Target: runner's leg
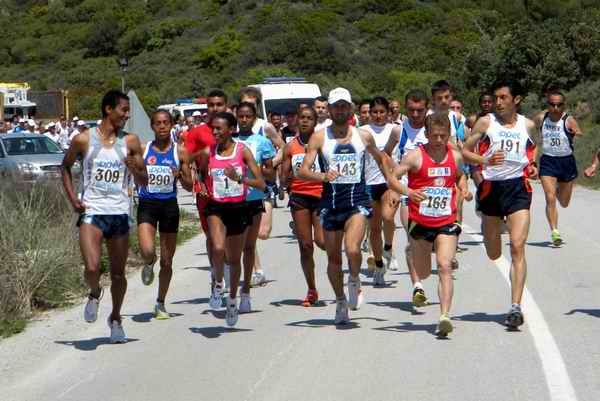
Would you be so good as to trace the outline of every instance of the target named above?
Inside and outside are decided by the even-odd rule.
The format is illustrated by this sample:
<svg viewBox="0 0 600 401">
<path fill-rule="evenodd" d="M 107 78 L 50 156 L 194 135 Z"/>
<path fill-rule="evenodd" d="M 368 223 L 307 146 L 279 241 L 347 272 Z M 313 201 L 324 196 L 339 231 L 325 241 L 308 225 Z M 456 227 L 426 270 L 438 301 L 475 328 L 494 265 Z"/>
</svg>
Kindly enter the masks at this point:
<svg viewBox="0 0 600 401">
<path fill-rule="evenodd" d="M 156 259 L 155 244 L 156 227 L 151 224 L 147 223 L 143 223 L 138 225 L 138 238 L 140 250 L 140 253 L 145 264 L 153 264 Z"/>
<path fill-rule="evenodd" d="M 558 213 L 556 205 L 557 195 L 557 178 L 550 176 L 541 176 L 540 178 L 544 191 L 546 202 L 546 216 L 551 230 L 557 229 L 558 223 Z M 569 200 L 570 198 L 570 192 L 569 195 Z"/>
<path fill-rule="evenodd" d="M 324 230 L 325 245 L 328 259 L 328 264 L 327 271 L 328 277 L 337 299 L 341 299 L 345 298 L 342 268 L 342 245 L 344 234 L 343 230 L 334 231 Z"/>
<path fill-rule="evenodd" d="M 485 215 L 482 215 L 483 231 L 484 243 L 488 257 L 492 260 L 496 260 L 502 255 L 501 242 L 501 234 L 503 226 L 503 219 L 496 216 L 489 216 Z"/>
<path fill-rule="evenodd" d="M 558 182 L 558 200 L 562 208 L 566 208 L 569 206 L 571 199 L 575 181 L 571 181 L 567 182 Z"/>
<path fill-rule="evenodd" d="M 84 278 L 90 290 L 91 294 L 95 299 L 101 296 L 100 279 L 101 274 L 100 269 L 100 261 L 102 250 L 103 235 L 101 230 L 93 224 L 82 224 L 80 228 L 79 235 L 80 248 L 85 267 L 84 274 Z"/>
<path fill-rule="evenodd" d="M 239 235 L 231 236 L 226 236 L 226 245 L 228 262 L 230 266 L 230 298 L 234 300 L 237 296 L 237 293 L 240 281 L 241 271 L 241 255 L 245 244 L 247 231 Z"/>
<path fill-rule="evenodd" d="M 216 283 L 222 283 L 223 279 L 225 258 L 225 245 L 226 229 L 220 217 L 216 215 L 211 215 L 207 217 L 210 233 L 211 231 L 212 250 L 212 259 L 214 276 Z"/>
<path fill-rule="evenodd" d="M 256 254 L 257 240 L 259 233 L 261 218 L 261 214 L 252 217 L 251 225 L 247 228 L 243 250 L 243 261 L 244 271 L 243 276 L 244 282 L 242 292 L 243 293 L 249 294 L 252 280 L 253 270 L 256 264 Z"/>
<path fill-rule="evenodd" d="M 369 237 L 371 245 L 372 253 L 375 259 L 376 266 L 382 269 L 383 265 L 383 252 L 382 229 L 382 201 L 372 201 L 372 215 L 369 221 L 370 233 L 370 237 Z"/>
<path fill-rule="evenodd" d="M 296 228 L 296 232 L 300 253 L 300 258 L 301 264 L 307 285 L 309 290 L 316 290 L 315 275 L 315 265 L 313 255 L 314 251 L 313 236 L 313 229 L 312 214 L 309 209 L 300 209 L 298 210 L 292 210 L 291 214 Z"/>
<path fill-rule="evenodd" d="M 408 223 L 408 208 L 405 204 L 400 207 L 400 213 L 401 221 L 406 233 L 407 239 L 407 244 L 405 248 L 405 254 L 406 262 L 411 281 L 413 286 L 419 282 L 419 278 L 414 269 L 413 264 L 413 258 L 411 250 L 411 244 Z"/>
<path fill-rule="evenodd" d="M 346 221 L 344 229 L 345 230 L 344 241 L 345 250 L 348 261 L 351 278 L 355 280 L 359 279 L 359 276 L 362 262 L 361 241 L 364 236 L 367 225 L 367 217 L 360 213 L 355 213 Z"/>
<path fill-rule="evenodd" d="M 160 233 L 160 246 L 161 250 L 160 255 L 159 292 L 158 290 L 158 302 L 164 303 L 169 287 L 172 276 L 172 262 L 176 249 L 177 233 Z"/>
<path fill-rule="evenodd" d="M 113 307 L 111 315 L 111 321 L 116 321 L 121 322 L 121 318 L 120 313 L 127 288 L 127 281 L 125 273 L 125 269 L 128 256 L 129 246 L 128 240 L 129 238 L 129 234 L 124 234 L 126 235 L 115 236 L 107 240 L 107 247 L 110 266 L 111 284 L 111 291 Z"/>
<path fill-rule="evenodd" d="M 458 236 L 441 234 L 437 236 L 435 243 L 436 245 L 436 261 L 439 281 L 438 286 L 438 295 L 440 300 L 441 314 L 448 314 L 451 306 L 453 294 L 452 264 L 452 260 L 455 256 Z"/>
<path fill-rule="evenodd" d="M 312 221 L 313 233 L 314 242 L 320 249 L 325 250 L 325 246 L 324 231 L 321 225 L 319 213 L 319 209 L 312 212 L 311 217 Z"/>
<path fill-rule="evenodd" d="M 529 210 L 520 210 L 508 216 L 509 227 L 510 231 L 511 269 L 510 275 L 511 281 L 511 298 L 513 304 L 521 304 L 521 300 L 525 284 L 527 272 L 527 265 L 525 255 L 525 244 L 528 236 L 530 221 L 530 214 Z"/>
</svg>

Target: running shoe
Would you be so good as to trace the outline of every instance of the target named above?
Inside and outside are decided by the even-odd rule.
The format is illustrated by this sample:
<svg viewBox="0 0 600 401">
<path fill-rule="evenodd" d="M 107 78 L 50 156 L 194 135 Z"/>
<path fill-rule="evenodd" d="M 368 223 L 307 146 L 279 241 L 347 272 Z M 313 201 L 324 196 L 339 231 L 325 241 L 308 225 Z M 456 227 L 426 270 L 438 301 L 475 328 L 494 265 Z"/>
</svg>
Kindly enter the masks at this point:
<svg viewBox="0 0 600 401">
<path fill-rule="evenodd" d="M 447 337 L 447 335 L 453 331 L 453 326 L 451 321 L 448 315 L 443 313 L 440 317 L 438 325 L 435 334 L 440 337 Z"/>
<path fill-rule="evenodd" d="M 126 343 L 126 338 L 125 333 L 121 323 L 115 320 L 111 320 L 111 316 L 110 314 L 107 320 L 107 323 L 110 329 L 110 341 L 112 344 L 121 343 Z"/>
<path fill-rule="evenodd" d="M 142 269 L 141 274 L 141 278 L 144 285 L 148 286 L 152 284 L 154 280 L 155 276 L 153 269 L 155 262 L 155 261 L 150 264 L 146 264 Z"/>
<path fill-rule="evenodd" d="M 171 317 L 169 313 L 166 310 L 164 303 L 161 303 L 157 302 L 154 309 L 154 315 L 155 319 L 160 320 L 166 320 L 170 318 Z"/>
<path fill-rule="evenodd" d="M 251 280 L 251 285 L 252 287 L 261 286 L 265 284 L 266 282 L 266 276 L 263 270 L 261 270 L 253 273 Z"/>
<path fill-rule="evenodd" d="M 216 283 L 213 289 L 211 296 L 209 300 L 209 305 L 211 309 L 216 310 L 221 308 L 222 307 L 223 297 L 223 283 Z"/>
<path fill-rule="evenodd" d="M 452 270 L 458 270 L 459 266 L 459 263 L 457 259 L 455 258 L 453 258 L 451 262 L 451 266 Z"/>
<path fill-rule="evenodd" d="M 100 297 L 96 298 L 91 295 L 88 296 L 88 300 L 84 309 L 84 318 L 86 322 L 91 323 L 95 322 L 97 320 L 99 304 L 103 294 L 103 290 L 101 289 Z"/>
<path fill-rule="evenodd" d="M 414 288 L 413 293 L 413 302 L 414 306 L 418 307 L 422 307 L 426 305 L 427 305 L 427 298 L 425 294 L 425 291 L 421 288 Z"/>
<path fill-rule="evenodd" d="M 392 271 L 397 271 L 398 269 L 398 264 L 396 259 L 392 251 L 388 251 L 384 250 L 383 252 L 383 256 L 386 261 L 386 269 Z"/>
<path fill-rule="evenodd" d="M 303 301 L 302 304 L 304 307 L 308 307 L 313 306 L 318 304 L 319 300 L 319 298 L 317 290 L 315 290 L 309 289 L 307 293 L 306 297 Z"/>
<path fill-rule="evenodd" d="M 563 244 L 563 241 L 559 232 L 557 229 L 553 229 L 551 233 L 551 239 L 554 246 L 559 246 Z"/>
<path fill-rule="evenodd" d="M 336 312 L 334 322 L 337 325 L 346 324 L 350 322 L 348 308 L 348 303 L 345 298 L 344 300 L 337 300 L 336 303 Z"/>
<path fill-rule="evenodd" d="M 237 300 L 229 297 L 227 298 L 226 321 L 226 322 L 229 327 L 231 327 L 235 326 L 238 320 L 239 313 L 237 305 Z"/>
<path fill-rule="evenodd" d="M 512 329 L 515 329 L 520 326 L 524 323 L 524 317 L 519 304 L 513 304 L 506 317 L 505 322 L 506 326 Z"/>
<path fill-rule="evenodd" d="M 364 295 L 361 288 L 361 284 L 359 279 L 353 280 L 350 276 L 348 280 L 348 285 L 349 297 L 348 304 L 352 310 L 356 310 L 360 309 L 364 299 Z"/>
<path fill-rule="evenodd" d="M 251 311 L 251 299 L 250 294 L 246 293 L 241 293 L 240 299 L 239 312 L 240 313 L 250 313 Z"/>
<path fill-rule="evenodd" d="M 224 264 L 224 279 L 225 285 L 223 291 L 225 293 L 229 293 L 230 289 L 230 267 L 228 264 Z"/>
<path fill-rule="evenodd" d="M 385 271 L 386 271 L 384 267 L 380 268 L 376 267 L 373 276 L 373 285 L 376 287 L 384 287 L 385 285 Z"/>
</svg>

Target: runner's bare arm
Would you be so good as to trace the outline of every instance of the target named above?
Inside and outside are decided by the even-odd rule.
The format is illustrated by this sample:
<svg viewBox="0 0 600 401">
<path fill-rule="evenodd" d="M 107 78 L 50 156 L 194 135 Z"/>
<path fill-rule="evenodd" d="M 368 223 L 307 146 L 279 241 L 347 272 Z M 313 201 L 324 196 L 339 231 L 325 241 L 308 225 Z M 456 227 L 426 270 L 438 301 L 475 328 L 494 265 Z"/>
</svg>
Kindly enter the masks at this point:
<svg viewBox="0 0 600 401">
<path fill-rule="evenodd" d="M 130 172 L 133 174 L 135 182 L 140 186 L 146 186 L 148 182 L 148 177 L 143 158 L 143 152 L 139 138 L 135 134 L 130 134 L 126 136 L 127 150 L 128 153 L 126 157 L 125 162 Z"/>
<path fill-rule="evenodd" d="M 390 190 L 394 191 L 399 194 L 408 196 L 412 201 L 419 202 L 427 198 L 425 196 L 420 190 L 411 190 L 407 185 L 403 184 L 399 181 L 399 178 L 411 171 L 415 171 L 419 169 L 421 165 L 421 153 L 419 149 L 416 149 L 408 152 L 404 157 L 400 163 L 396 165 L 393 171 L 385 170 L 383 172 Z"/>
<path fill-rule="evenodd" d="M 392 131 L 385 146 L 384 151 L 387 155 L 392 156 L 392 153 L 399 142 L 399 140 L 401 132 L 401 126 L 399 125 L 392 129 Z"/>
<path fill-rule="evenodd" d="M 275 181 L 276 177 L 276 173 L 275 171 L 273 159 L 269 159 L 264 161 L 263 160 L 262 168 L 261 166 L 262 170 L 263 177 L 267 180 L 271 182 Z"/>
<path fill-rule="evenodd" d="M 489 116 L 485 116 L 477 120 L 469 137 L 465 142 L 462 151 L 463 159 L 468 163 L 478 165 L 498 165 L 504 163 L 504 153 L 500 150 L 496 151 L 491 157 L 487 158 L 475 152 L 475 147 L 479 141 L 484 137 L 485 133 L 489 127 L 490 121 Z"/>
<path fill-rule="evenodd" d="M 468 180 L 461 180 L 461 177 L 465 175 L 463 169 L 464 161 L 461 152 L 457 151 L 453 151 L 453 155 L 457 169 L 456 175 L 457 185 L 458 188 L 461 192 L 464 198 L 469 201 L 472 199 L 468 186 Z"/>
<path fill-rule="evenodd" d="M 318 152 L 323 146 L 325 130 L 321 130 L 313 134 L 310 139 L 308 144 L 308 148 L 301 167 L 300 168 L 298 174 L 298 178 L 309 181 L 328 182 L 332 181 L 339 175 L 335 170 L 330 170 L 325 173 L 321 172 L 312 172 L 311 168 L 318 154 Z"/>
<path fill-rule="evenodd" d="M 578 124 L 576 120 L 573 116 L 569 116 L 566 121 L 566 126 L 569 131 L 573 133 L 574 136 L 583 136 L 583 133 Z"/>
<path fill-rule="evenodd" d="M 254 157 L 250 149 L 245 147 L 243 153 L 243 157 L 244 161 L 254 177 L 253 179 L 248 176 L 244 177 L 232 176 L 236 174 L 234 169 L 230 169 L 233 174 L 229 174 L 227 174 L 229 168 L 225 170 L 225 174 L 230 178 L 237 181 L 241 178 L 246 184 L 262 191 L 264 191 L 266 187 L 266 184 L 263 178 L 261 170 L 255 161 Z"/>
<path fill-rule="evenodd" d="M 534 144 L 534 148 L 532 158 L 528 167 L 528 177 L 535 180 L 538 176 L 538 168 L 536 163 L 539 146 L 538 145 L 542 139 L 538 135 L 540 131 L 538 127 L 535 122 L 529 119 L 526 119 L 526 126 L 530 137 Z"/>
<path fill-rule="evenodd" d="M 393 170 L 393 162 L 389 155 L 378 149 L 376 145 L 373 137 L 370 132 L 360 129 L 359 132 L 368 152 L 373 158 L 377 163 L 379 168 L 382 172 L 387 169 Z M 386 158 L 384 162 L 384 157 Z"/>
<path fill-rule="evenodd" d="M 278 166 L 281 162 L 283 158 L 283 151 L 285 147 L 285 143 L 282 138 L 280 134 L 278 133 L 276 129 L 270 122 L 265 125 L 265 134 L 271 141 L 277 150 L 277 154 L 273 159 L 273 166 Z"/>
<path fill-rule="evenodd" d="M 83 156 L 84 156 L 88 146 L 89 138 L 87 134 L 79 134 L 74 137 L 63 159 L 61 170 L 63 187 L 71 204 L 76 212 L 83 213 L 85 209 L 85 205 L 79 200 L 74 188 L 72 178 L 72 173 L 71 169 L 77 159 L 83 160 Z"/>
<path fill-rule="evenodd" d="M 587 167 L 584 171 L 584 175 L 589 178 L 595 176 L 596 168 L 597 170 L 598 163 L 600 160 L 600 147 L 594 151 L 592 158 L 591 165 Z"/>
<path fill-rule="evenodd" d="M 191 192 L 193 189 L 193 183 L 191 171 L 190 166 L 190 160 L 189 155 L 186 149 L 182 146 L 178 146 L 178 154 L 180 162 L 180 167 L 178 173 L 178 177 L 180 181 L 182 186 L 186 191 Z"/>
<path fill-rule="evenodd" d="M 287 189 L 288 183 L 288 179 L 289 179 L 292 166 L 290 148 L 289 144 L 287 144 L 284 149 L 282 162 L 279 173 L 280 189 L 280 195 Z"/>
</svg>

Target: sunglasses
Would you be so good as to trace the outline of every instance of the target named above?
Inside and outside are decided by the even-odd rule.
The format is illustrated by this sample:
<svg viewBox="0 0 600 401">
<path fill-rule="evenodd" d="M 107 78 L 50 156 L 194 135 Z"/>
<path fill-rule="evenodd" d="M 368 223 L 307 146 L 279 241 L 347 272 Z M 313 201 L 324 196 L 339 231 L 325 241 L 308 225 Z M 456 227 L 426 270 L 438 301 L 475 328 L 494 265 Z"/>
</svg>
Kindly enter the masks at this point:
<svg viewBox="0 0 600 401">
<path fill-rule="evenodd" d="M 558 108 L 563 107 L 565 103 L 564 102 L 558 103 L 552 103 L 548 102 L 548 107 L 551 108 Z"/>
</svg>

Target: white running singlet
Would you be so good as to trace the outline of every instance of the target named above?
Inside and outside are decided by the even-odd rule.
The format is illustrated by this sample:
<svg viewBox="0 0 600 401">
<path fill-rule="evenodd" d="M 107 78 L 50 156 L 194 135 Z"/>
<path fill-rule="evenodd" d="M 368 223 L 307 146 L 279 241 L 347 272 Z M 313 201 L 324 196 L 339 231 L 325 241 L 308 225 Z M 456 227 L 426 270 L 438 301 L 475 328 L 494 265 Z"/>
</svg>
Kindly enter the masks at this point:
<svg viewBox="0 0 600 401">
<path fill-rule="evenodd" d="M 381 151 L 383 151 L 389 139 L 391 132 L 396 125 L 389 123 L 382 126 L 377 126 L 373 124 L 369 124 L 360 128 L 369 132 L 374 139 L 376 147 Z M 365 179 L 367 185 L 374 185 L 387 183 L 386 182 L 385 178 L 376 161 L 368 152 L 365 157 Z"/>
<path fill-rule="evenodd" d="M 566 114 L 563 114 L 559 120 L 555 122 L 550 119 L 550 118 L 547 112 L 542 123 L 541 134 L 542 132 L 543 144 L 542 149 L 544 155 L 555 157 L 571 156 L 573 152 L 573 134 L 569 132 L 566 126 L 566 120 L 570 117 Z"/>
</svg>

